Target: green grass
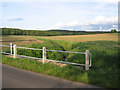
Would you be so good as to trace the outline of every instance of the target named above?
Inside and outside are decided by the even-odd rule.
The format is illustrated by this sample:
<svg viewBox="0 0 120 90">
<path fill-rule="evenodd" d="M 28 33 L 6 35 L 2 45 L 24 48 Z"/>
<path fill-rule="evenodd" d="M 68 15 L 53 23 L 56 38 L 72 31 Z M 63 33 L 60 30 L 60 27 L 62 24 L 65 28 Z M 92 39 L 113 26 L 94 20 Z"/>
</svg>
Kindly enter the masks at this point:
<svg viewBox="0 0 120 90">
<path fill-rule="evenodd" d="M 28 45 L 24 47 L 42 48 L 44 46 L 48 48 L 46 49 L 57 50 L 75 51 L 78 52 L 85 52 L 85 50 L 90 50 L 90 51 L 92 54 L 92 67 L 87 71 L 79 69 L 70 65 L 69 65 L 65 67 L 59 67 L 55 65 L 51 64 L 44 64 L 44 65 L 35 61 L 36 60 L 26 59 L 14 59 L 7 57 L 3 56 L 3 63 L 6 64 L 7 64 L 24 69 L 30 70 L 36 72 L 44 73 L 46 74 L 55 76 L 71 80 L 81 82 L 92 84 L 106 88 L 116 88 L 120 87 L 119 84 L 118 76 L 120 75 L 118 72 L 118 66 L 120 62 L 118 59 L 118 42 L 116 41 L 96 41 L 82 42 L 78 42 L 78 43 L 66 41 L 59 40 L 55 40 L 39 39 L 44 41 L 44 43 Z M 47 58 L 55 60 L 65 60 L 69 62 L 71 62 L 84 63 L 85 57 L 84 55 L 74 54 L 57 53 L 53 52 L 47 52 Z M 21 52 L 19 48 L 18 50 L 18 54 L 22 54 L 30 56 L 41 57 L 42 57 L 42 53 L 41 51 L 25 50 L 21 49 Z"/>
<path fill-rule="evenodd" d="M 116 35 L 120 35 L 120 33 L 111 33 L 109 34 Z"/>
</svg>

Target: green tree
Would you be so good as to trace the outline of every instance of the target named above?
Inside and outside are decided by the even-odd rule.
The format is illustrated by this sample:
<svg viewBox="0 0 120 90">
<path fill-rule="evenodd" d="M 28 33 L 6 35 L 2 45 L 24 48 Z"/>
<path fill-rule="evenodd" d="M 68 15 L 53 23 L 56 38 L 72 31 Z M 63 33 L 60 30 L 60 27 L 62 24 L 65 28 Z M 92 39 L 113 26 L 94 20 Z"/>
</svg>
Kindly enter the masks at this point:
<svg viewBox="0 0 120 90">
<path fill-rule="evenodd" d="M 112 29 L 111 31 L 112 33 L 116 33 L 118 31 L 116 29 Z"/>
</svg>

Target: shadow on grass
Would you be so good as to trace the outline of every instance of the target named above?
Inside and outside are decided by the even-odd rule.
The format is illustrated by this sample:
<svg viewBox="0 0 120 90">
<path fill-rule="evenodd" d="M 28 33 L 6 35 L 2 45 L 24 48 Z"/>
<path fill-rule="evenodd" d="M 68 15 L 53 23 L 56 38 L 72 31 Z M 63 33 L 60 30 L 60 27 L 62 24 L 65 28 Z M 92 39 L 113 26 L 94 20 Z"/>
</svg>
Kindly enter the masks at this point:
<svg viewBox="0 0 120 90">
<path fill-rule="evenodd" d="M 93 60 L 92 66 L 88 72 L 88 79 L 89 83 L 104 87 L 109 88 L 118 88 L 119 86 L 119 79 L 118 81 L 119 77 L 117 76 L 119 76 L 118 69 L 118 61 L 119 63 L 118 58 L 118 54 L 109 55 L 104 51 L 105 52 L 101 52 L 98 54 L 99 51 L 94 51 Z"/>
</svg>

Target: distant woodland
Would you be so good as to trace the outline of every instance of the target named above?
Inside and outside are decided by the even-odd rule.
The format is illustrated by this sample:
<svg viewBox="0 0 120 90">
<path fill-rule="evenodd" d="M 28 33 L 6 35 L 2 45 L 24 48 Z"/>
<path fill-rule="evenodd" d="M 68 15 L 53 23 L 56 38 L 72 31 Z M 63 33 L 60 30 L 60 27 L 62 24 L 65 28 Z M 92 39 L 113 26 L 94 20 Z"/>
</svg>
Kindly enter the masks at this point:
<svg viewBox="0 0 120 90">
<path fill-rule="evenodd" d="M 69 35 L 83 35 L 92 34 L 107 33 L 111 33 L 112 32 L 113 34 L 114 32 L 112 29 L 111 32 L 102 32 L 104 31 L 99 32 L 101 31 L 91 32 L 81 31 L 77 31 L 63 30 L 49 30 L 45 31 L 39 30 L 25 30 L 13 28 L 0 28 L 1 31 L 2 29 L 2 35 L 21 35 L 36 36 L 54 36 Z"/>
</svg>

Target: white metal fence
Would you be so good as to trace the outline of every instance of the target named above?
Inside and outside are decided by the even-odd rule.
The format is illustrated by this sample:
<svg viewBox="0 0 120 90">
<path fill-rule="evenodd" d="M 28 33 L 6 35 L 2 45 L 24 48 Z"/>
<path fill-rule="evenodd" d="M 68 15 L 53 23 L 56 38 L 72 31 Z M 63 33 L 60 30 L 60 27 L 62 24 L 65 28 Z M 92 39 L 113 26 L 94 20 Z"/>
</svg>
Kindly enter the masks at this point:
<svg viewBox="0 0 120 90">
<path fill-rule="evenodd" d="M 85 70 L 89 70 L 89 67 L 91 67 L 92 55 L 89 51 L 89 50 L 84 51 L 86 52 L 74 52 L 68 51 L 54 50 L 50 50 L 45 48 L 47 47 L 43 47 L 42 49 L 31 48 L 23 47 L 19 47 L 15 45 L 14 46 L 11 42 L 10 45 L 0 45 L 0 46 L 5 47 L 9 47 L 10 49 L 10 53 L 2 52 L 0 53 L 6 54 L 13 55 L 14 58 L 20 57 L 24 57 L 32 59 L 41 59 L 43 64 L 47 62 L 46 61 L 58 62 L 59 63 L 69 64 L 76 65 L 85 66 Z M 62 61 L 51 60 L 46 58 L 46 54 L 47 52 L 45 51 L 58 52 L 70 53 L 81 54 L 85 54 L 85 64 L 74 63 Z M 36 50 L 42 50 L 42 58 L 39 58 L 27 56 L 21 55 L 17 55 L 17 48 L 25 49 Z"/>
</svg>

